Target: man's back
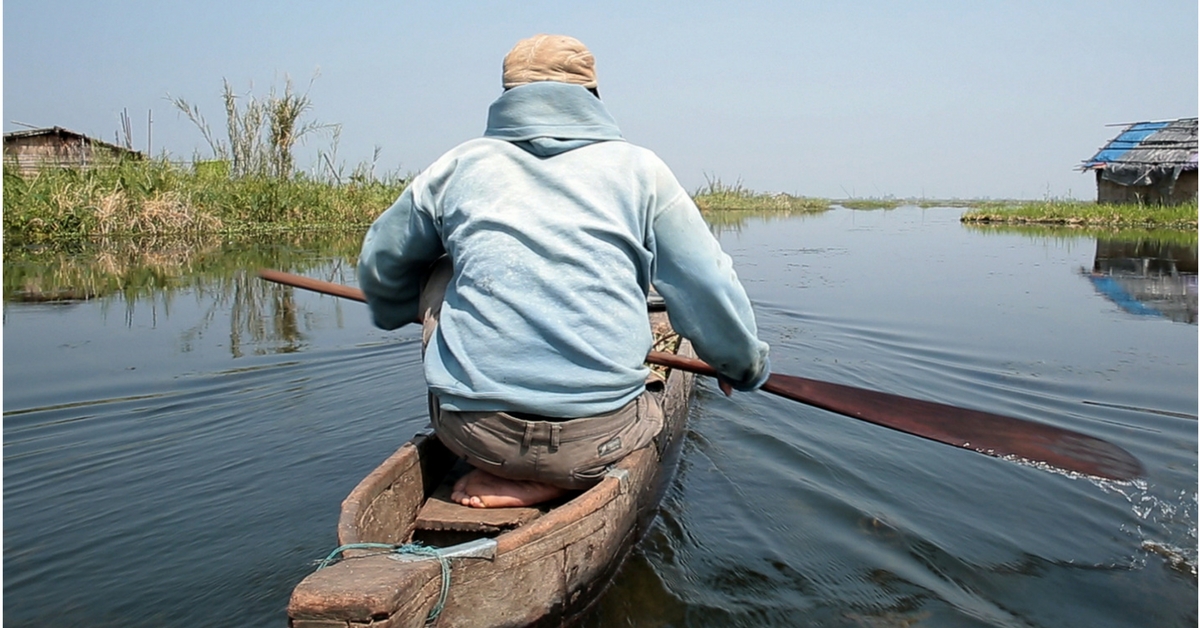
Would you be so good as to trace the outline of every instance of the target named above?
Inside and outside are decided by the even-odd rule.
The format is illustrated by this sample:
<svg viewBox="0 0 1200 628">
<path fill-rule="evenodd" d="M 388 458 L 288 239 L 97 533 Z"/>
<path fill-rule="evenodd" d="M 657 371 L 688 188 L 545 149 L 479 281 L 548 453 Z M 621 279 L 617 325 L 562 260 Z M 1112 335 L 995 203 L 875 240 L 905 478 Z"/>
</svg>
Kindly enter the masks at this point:
<svg viewBox="0 0 1200 628">
<path fill-rule="evenodd" d="M 455 278 L 447 291 L 438 335 L 428 356 L 430 385 L 452 409 L 471 410 L 500 402 L 512 410 L 563 417 L 586 416 L 620 407 L 638 395 L 647 370 L 641 363 L 651 340 L 644 304 L 654 268 L 652 213 L 660 207 L 658 181 L 665 167 L 652 153 L 622 141 L 597 142 L 550 156 L 537 156 L 510 142 L 483 137 L 460 146 L 434 164 L 414 190 L 414 208 L 430 215 L 454 264 Z"/>
<path fill-rule="evenodd" d="M 642 362 L 651 342 L 644 301 L 652 282 L 666 300 L 674 326 L 735 388 L 755 388 L 767 377 L 767 346 L 757 339 L 753 311 L 729 259 L 712 236 L 691 199 L 662 161 L 650 151 L 626 143 L 602 102 L 582 86 L 550 81 L 512 87 L 490 106 L 485 136 L 454 148 L 415 178 L 408 189 L 369 230 L 360 259 L 360 280 L 378 324 L 388 329 L 415 319 L 420 273 L 440 255 L 449 255 L 454 271 L 425 363 L 427 384 L 450 411 L 513 411 L 562 418 L 575 418 L 609 412 L 640 395 L 647 370 Z"/>
</svg>

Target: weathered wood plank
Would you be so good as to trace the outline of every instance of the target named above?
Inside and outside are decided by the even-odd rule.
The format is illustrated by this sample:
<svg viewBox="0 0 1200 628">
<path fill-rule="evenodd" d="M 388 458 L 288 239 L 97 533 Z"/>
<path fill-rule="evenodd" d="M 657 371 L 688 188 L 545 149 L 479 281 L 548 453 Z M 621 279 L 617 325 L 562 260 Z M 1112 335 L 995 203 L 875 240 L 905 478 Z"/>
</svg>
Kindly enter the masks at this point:
<svg viewBox="0 0 1200 628">
<path fill-rule="evenodd" d="M 480 509 L 468 507 L 449 500 L 453 488 L 448 485 L 441 485 L 427 501 L 416 516 L 416 528 L 420 530 L 441 531 L 445 530 L 491 534 L 519 527 L 542 515 L 542 510 L 537 508 L 494 508 Z"/>
<path fill-rule="evenodd" d="M 439 561 L 402 562 L 384 555 L 378 555 L 346 560 L 310 574 L 294 589 L 289 605 L 289 616 L 296 620 L 333 619 L 359 622 L 396 615 L 419 615 L 420 621 L 415 625 L 421 625 L 440 593 L 441 581 L 441 567 Z"/>
<path fill-rule="evenodd" d="M 412 477 L 419 468 L 419 456 L 415 443 L 410 442 L 400 448 L 382 464 L 371 472 L 351 493 L 343 502 L 338 527 L 339 543 L 344 544 L 364 542 L 389 542 L 386 527 L 407 528 L 412 519 L 402 519 L 398 516 L 403 512 L 402 499 L 385 497 L 377 508 L 374 504 L 388 488 L 401 478 L 407 478 L 401 488 L 408 492 L 407 501 L 420 500 L 423 496 L 419 490 L 413 491 L 418 482 Z M 411 507 L 414 513 L 419 507 L 419 501 Z M 411 527 L 404 535 L 411 533 Z"/>
<path fill-rule="evenodd" d="M 482 565 L 471 565 L 471 561 L 465 561 L 461 568 L 456 566 L 457 582 L 452 574 L 452 583 L 446 605 L 449 610 L 437 623 L 438 628 L 477 628 L 481 626 L 526 626 L 551 611 L 555 604 L 565 597 L 563 576 L 564 552 L 559 550 L 529 561 L 523 561 L 516 569 L 489 569 Z"/>
</svg>

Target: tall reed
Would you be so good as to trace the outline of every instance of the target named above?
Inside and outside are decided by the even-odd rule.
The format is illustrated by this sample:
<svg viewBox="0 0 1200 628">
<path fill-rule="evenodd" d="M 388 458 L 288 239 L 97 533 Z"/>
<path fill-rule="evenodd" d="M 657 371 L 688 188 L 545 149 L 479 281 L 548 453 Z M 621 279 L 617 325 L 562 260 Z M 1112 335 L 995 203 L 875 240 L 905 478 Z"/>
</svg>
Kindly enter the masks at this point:
<svg viewBox="0 0 1200 628">
<path fill-rule="evenodd" d="M 314 120 L 301 120 L 312 110 L 312 102 L 307 92 L 297 93 L 290 78 L 286 78 L 282 95 L 272 86 L 265 97 L 257 97 L 249 92 L 243 96 L 237 95 L 228 80 L 223 80 L 222 98 L 225 111 L 226 138 L 222 139 L 214 134 L 197 106 L 181 98 L 168 96 L 169 101 L 197 127 L 213 152 L 215 159 L 229 162 L 229 176 L 236 178 L 252 176 L 263 176 L 286 180 L 292 178 L 295 173 L 294 148 L 312 134 L 326 132 L 336 135 L 340 132 L 340 125 L 321 123 Z"/>
</svg>

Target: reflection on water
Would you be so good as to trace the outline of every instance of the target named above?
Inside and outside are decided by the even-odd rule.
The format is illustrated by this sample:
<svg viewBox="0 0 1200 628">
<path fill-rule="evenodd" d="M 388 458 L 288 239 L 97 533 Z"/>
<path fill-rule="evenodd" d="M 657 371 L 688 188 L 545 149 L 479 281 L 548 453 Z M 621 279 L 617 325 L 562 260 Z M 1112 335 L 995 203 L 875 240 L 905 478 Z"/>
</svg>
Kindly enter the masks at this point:
<svg viewBox="0 0 1200 628">
<path fill-rule="evenodd" d="M 321 266 L 324 279 L 341 282 L 352 281 L 354 264 L 361 241 L 360 231 L 262 235 L 229 239 L 213 235 L 185 237 L 76 241 L 27 248 L 11 247 L 5 254 L 3 295 L 6 315 L 10 303 L 38 303 L 65 306 L 90 300 L 123 307 L 126 325 L 132 325 L 139 310 L 149 308 L 156 319 L 158 311 L 169 311 L 177 294 L 186 290 L 207 303 L 199 320 L 181 336 L 185 346 L 211 329 L 211 324 L 228 312 L 229 352 L 239 358 L 252 345 L 251 352 L 294 352 L 304 344 L 301 320 L 307 313 L 297 305 L 292 288 L 258 280 L 253 269 L 287 267 L 302 273 Z"/>
<path fill-rule="evenodd" d="M 246 270 L 264 267 L 287 267 L 302 270 L 326 265 L 330 259 L 353 265 L 361 244 L 362 230 L 327 231 L 237 236 L 204 235 L 155 238 L 78 240 L 24 247 L 8 242 L 4 242 L 3 302 L 64 302 L 102 298 L 119 298 L 127 301 L 170 294 L 181 288 L 208 290 L 211 286 Z"/>
<path fill-rule="evenodd" d="M 1124 311 L 1138 316 L 1162 316 L 1177 322 L 1197 324 L 1197 247 L 1145 239 L 1131 241 L 1102 238 L 1097 240 L 1095 258 L 1092 268 L 1082 270 L 1098 291 Z"/>
</svg>

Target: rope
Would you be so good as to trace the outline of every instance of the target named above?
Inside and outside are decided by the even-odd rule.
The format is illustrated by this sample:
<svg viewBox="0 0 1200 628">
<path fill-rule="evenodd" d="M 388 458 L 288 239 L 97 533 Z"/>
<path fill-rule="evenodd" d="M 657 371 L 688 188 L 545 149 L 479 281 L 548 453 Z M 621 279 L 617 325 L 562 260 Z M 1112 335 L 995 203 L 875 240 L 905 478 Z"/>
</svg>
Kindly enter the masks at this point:
<svg viewBox="0 0 1200 628">
<path fill-rule="evenodd" d="M 451 581 L 450 577 L 451 567 L 449 559 L 443 556 L 439 548 L 428 546 L 418 543 L 408 543 L 399 545 L 380 543 L 354 543 L 341 546 L 335 549 L 323 560 L 317 565 L 317 571 L 337 562 L 339 556 L 347 550 L 366 549 L 376 549 L 385 550 L 367 556 L 389 553 L 429 556 L 437 558 L 441 566 L 441 588 L 438 600 L 426 619 L 426 623 L 434 622 L 443 610 L 447 599 Z"/>
</svg>

